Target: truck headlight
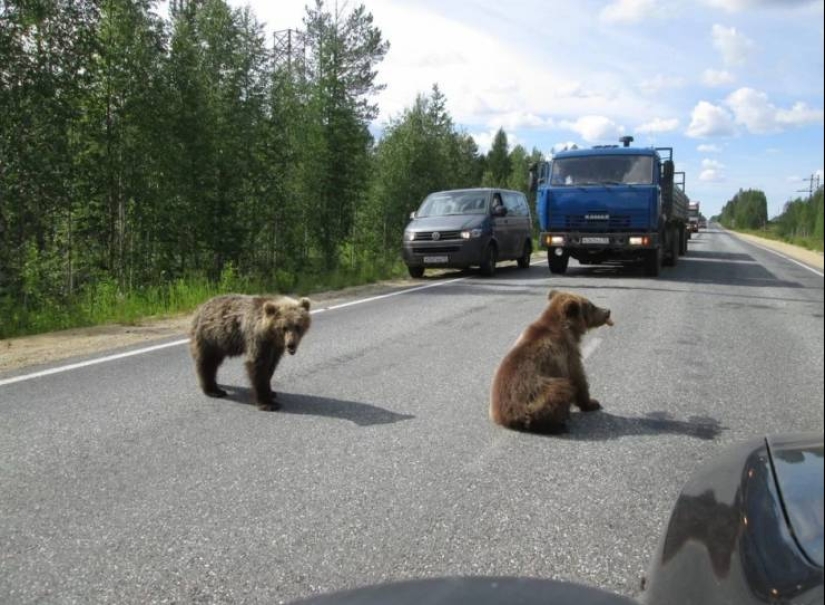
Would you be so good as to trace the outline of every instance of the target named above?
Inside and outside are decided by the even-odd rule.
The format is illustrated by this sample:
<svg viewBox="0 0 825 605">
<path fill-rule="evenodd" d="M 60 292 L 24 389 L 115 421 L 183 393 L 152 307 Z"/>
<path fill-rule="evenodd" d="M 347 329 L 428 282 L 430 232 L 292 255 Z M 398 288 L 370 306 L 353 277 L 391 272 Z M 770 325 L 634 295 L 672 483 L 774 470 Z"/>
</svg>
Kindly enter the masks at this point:
<svg viewBox="0 0 825 605">
<path fill-rule="evenodd" d="M 471 239 L 480 237 L 482 234 L 482 228 L 474 228 L 476 229 L 462 230 L 461 235 L 462 239 Z"/>
<path fill-rule="evenodd" d="M 558 235 L 546 235 L 545 241 L 547 246 L 563 246 L 565 243 L 565 237 Z"/>
</svg>

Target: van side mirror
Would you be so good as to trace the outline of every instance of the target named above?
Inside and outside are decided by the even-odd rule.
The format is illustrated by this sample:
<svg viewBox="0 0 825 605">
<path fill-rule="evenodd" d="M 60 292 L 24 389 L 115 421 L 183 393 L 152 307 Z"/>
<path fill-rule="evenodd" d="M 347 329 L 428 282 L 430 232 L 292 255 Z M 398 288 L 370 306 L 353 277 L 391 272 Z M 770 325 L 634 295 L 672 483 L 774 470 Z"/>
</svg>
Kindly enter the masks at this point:
<svg viewBox="0 0 825 605">
<path fill-rule="evenodd" d="M 416 217 L 416 212 L 414 211 L 412 212 L 411 212 L 409 216 L 410 220 L 414 220 Z"/>
</svg>

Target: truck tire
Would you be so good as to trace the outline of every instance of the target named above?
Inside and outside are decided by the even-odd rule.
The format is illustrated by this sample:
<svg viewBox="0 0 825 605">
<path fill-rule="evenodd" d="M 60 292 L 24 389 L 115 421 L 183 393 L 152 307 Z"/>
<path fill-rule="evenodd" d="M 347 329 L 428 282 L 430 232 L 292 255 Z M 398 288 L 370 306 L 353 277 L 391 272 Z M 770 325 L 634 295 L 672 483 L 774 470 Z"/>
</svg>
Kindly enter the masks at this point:
<svg viewBox="0 0 825 605">
<path fill-rule="evenodd" d="M 424 267 L 408 266 L 408 270 L 409 274 L 412 278 L 419 278 L 423 277 L 425 271 Z"/>
<path fill-rule="evenodd" d="M 480 267 L 481 274 L 487 277 L 491 277 L 495 274 L 497 259 L 497 249 L 494 243 L 490 243 L 486 248 Z"/>
<path fill-rule="evenodd" d="M 658 277 L 661 269 L 663 253 L 661 248 L 648 251 L 647 259 L 646 257 L 644 263 L 645 274 L 650 277 Z"/>
<path fill-rule="evenodd" d="M 675 227 L 667 230 L 666 250 L 663 261 L 663 265 L 671 267 L 676 266 L 678 259 L 681 244 L 678 230 Z"/>
<path fill-rule="evenodd" d="M 682 225 L 680 236 L 680 255 L 684 255 L 687 254 L 688 248 L 687 244 L 688 236 L 686 228 Z"/>
<path fill-rule="evenodd" d="M 526 269 L 530 266 L 532 251 L 532 244 L 530 241 L 526 241 L 524 245 L 522 256 L 517 259 L 518 267 L 522 269 Z"/>
<path fill-rule="evenodd" d="M 548 263 L 550 272 L 554 274 L 564 274 L 567 270 L 569 259 L 569 257 L 566 253 L 561 256 L 556 256 L 553 249 L 548 249 Z"/>
</svg>

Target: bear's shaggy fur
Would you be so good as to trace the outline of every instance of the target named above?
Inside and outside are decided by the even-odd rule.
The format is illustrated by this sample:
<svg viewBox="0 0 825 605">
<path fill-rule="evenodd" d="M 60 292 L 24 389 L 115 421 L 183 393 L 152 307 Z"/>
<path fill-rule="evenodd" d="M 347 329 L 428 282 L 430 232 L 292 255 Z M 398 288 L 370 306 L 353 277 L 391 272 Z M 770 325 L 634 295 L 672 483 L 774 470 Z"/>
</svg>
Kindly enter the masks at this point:
<svg viewBox="0 0 825 605">
<path fill-rule="evenodd" d="M 560 432 L 565 430 L 572 403 L 583 411 L 600 410 L 600 402 L 590 398 L 589 388 L 580 353 L 581 337 L 590 329 L 605 325 L 613 326 L 609 310 L 597 307 L 585 298 L 571 293 L 550 290 L 547 307 L 537 320 L 527 327 L 499 365 L 492 383 L 489 415 L 495 423 L 514 429 L 536 432 Z"/>
<path fill-rule="evenodd" d="M 255 402 L 261 410 L 273 410 L 279 407 L 275 400 L 275 394 L 271 389 L 271 378 L 285 350 L 291 354 L 295 353 L 302 338 L 310 327 L 310 301 L 306 297 L 299 300 L 284 296 L 272 297 L 236 295 L 217 296 L 204 303 L 195 313 L 190 332 L 190 348 L 203 393 L 213 397 L 224 397 L 227 393 L 218 386 L 216 379 L 218 368 L 226 357 L 245 356 L 245 365 L 252 388 Z"/>
</svg>

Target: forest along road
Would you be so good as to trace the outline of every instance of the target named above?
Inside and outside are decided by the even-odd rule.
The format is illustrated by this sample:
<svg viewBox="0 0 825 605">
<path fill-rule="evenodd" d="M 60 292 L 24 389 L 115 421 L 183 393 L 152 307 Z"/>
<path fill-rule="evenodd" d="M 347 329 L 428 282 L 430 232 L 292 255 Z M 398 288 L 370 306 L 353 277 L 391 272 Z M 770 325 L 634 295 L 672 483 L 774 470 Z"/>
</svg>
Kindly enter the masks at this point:
<svg viewBox="0 0 825 605">
<path fill-rule="evenodd" d="M 699 464 L 735 442 L 771 432 L 823 430 L 823 275 L 720 231 L 709 230 L 691 239 L 688 254 L 654 280 L 636 271 L 572 264 L 566 276 L 551 276 L 544 260 L 527 270 L 502 265 L 494 279 L 461 272 L 418 281 L 409 291 L 319 311 L 296 356 L 284 359 L 274 378 L 283 411 L 264 414 L 248 403 L 249 391 L 240 360 L 228 360 L 218 377 L 231 398 L 212 400 L 199 393 L 187 348 L 182 344 L 48 374 L 26 375 L 26 369 L 0 375 L 0 599 L 1 603 L 276 603 L 316 593 L 405 578 L 452 575 L 512 575 L 564 579 L 634 596 L 680 488 Z M 610 309 L 617 325 L 590 333 L 583 345 L 593 395 L 605 405 L 602 412 L 574 415 L 568 435 L 548 437 L 506 431 L 488 421 L 489 388 L 494 369 L 521 332 L 543 310 L 550 287 L 577 292 Z"/>
</svg>

